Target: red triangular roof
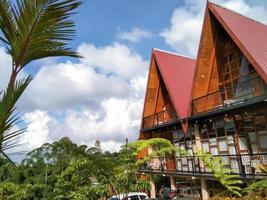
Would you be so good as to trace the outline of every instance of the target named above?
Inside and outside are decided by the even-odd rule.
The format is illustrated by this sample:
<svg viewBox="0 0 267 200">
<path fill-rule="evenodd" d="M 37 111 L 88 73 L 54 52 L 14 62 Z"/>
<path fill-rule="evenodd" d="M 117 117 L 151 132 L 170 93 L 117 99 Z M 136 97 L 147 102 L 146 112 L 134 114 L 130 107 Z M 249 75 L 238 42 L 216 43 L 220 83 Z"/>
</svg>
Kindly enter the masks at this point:
<svg viewBox="0 0 267 200">
<path fill-rule="evenodd" d="M 209 10 L 214 14 L 217 19 L 235 42 L 240 49 L 245 55 L 250 62 L 255 68 L 259 74 L 264 80 L 267 84 L 267 26 L 254 20 L 248 18 L 232 11 L 209 2 L 208 5 Z"/>
<path fill-rule="evenodd" d="M 185 57 L 175 54 L 168 52 L 162 51 L 157 49 L 153 49 L 153 54 L 159 69 L 161 75 L 169 94 L 179 119 L 183 119 L 189 117 L 191 110 L 191 94 L 192 90 L 195 67 L 196 60 L 191 58 Z"/>
</svg>

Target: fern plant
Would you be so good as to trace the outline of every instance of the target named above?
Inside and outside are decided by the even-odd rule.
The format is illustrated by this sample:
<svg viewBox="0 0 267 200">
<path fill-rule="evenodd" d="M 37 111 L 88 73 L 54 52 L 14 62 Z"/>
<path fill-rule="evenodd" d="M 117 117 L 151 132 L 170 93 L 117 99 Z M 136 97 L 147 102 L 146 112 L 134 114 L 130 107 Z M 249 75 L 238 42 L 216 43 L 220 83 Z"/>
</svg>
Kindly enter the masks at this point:
<svg viewBox="0 0 267 200">
<path fill-rule="evenodd" d="M 253 182 L 253 183 L 243 190 L 243 193 L 249 197 L 256 196 L 258 196 L 262 198 L 264 197 L 267 198 L 267 180 L 263 180 L 257 181 L 257 180 Z M 266 175 L 267 175 L 267 167 L 266 167 L 262 165 L 258 165 L 257 167 L 260 171 Z"/>
<path fill-rule="evenodd" d="M 230 193 L 240 197 L 243 195 L 241 195 L 241 191 L 242 189 L 238 186 L 243 183 L 241 182 L 243 181 L 239 180 L 237 175 L 233 175 L 231 170 L 228 168 L 227 168 L 225 163 L 223 163 L 220 157 L 215 157 L 210 154 L 205 152 L 201 150 L 197 150 L 196 155 L 197 153 L 197 157 L 204 163 L 205 167 L 209 169 L 213 175 Z"/>
<path fill-rule="evenodd" d="M 206 168 L 210 170 L 214 177 L 232 194 L 241 197 L 241 189 L 239 186 L 242 182 L 239 180 L 237 175 L 233 175 L 231 170 L 225 166 L 220 157 L 213 157 L 212 155 L 201 150 L 197 150 L 196 155 L 203 163 Z M 134 155 L 136 156 L 142 151 L 147 148 L 151 148 L 155 150 L 148 155 L 136 161 L 137 165 L 141 166 L 142 165 L 150 161 L 157 156 L 162 157 L 170 157 L 177 154 L 181 156 L 192 156 L 190 153 L 183 149 L 175 147 L 170 141 L 162 138 L 155 138 L 147 140 L 139 140 L 128 145 L 135 150 Z"/>
</svg>

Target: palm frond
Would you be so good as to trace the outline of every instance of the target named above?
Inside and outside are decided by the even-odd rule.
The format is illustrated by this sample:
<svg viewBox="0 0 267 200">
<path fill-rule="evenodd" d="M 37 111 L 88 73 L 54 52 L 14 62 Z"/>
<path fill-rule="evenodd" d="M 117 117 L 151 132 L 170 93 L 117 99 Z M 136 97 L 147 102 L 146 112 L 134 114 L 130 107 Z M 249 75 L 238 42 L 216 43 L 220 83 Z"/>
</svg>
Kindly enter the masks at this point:
<svg viewBox="0 0 267 200">
<path fill-rule="evenodd" d="M 238 177 L 237 175 L 232 174 L 232 171 L 228 168 L 227 168 L 225 163 L 223 163 L 220 157 L 215 157 L 208 153 L 198 149 L 196 153 L 198 158 L 203 162 L 204 166 L 210 170 L 215 178 L 231 193 L 237 196 L 241 197 L 241 191 L 240 184 L 242 184 L 242 182 Z"/>
<path fill-rule="evenodd" d="M 66 41 L 72 40 L 75 35 L 74 23 L 69 18 L 74 14 L 74 10 L 83 2 L 79 0 L 17 0 L 15 4 L 8 0 L 0 0 L 0 28 L 4 36 L 0 38 L 7 47 L 9 53 L 12 57 L 15 65 L 21 69 L 31 61 L 47 57 L 56 56 L 65 56 L 78 57 L 78 54 L 66 46 Z"/>
<path fill-rule="evenodd" d="M 267 167 L 259 164 L 259 165 L 256 166 L 256 168 L 258 168 L 262 173 L 267 174 Z"/>
<path fill-rule="evenodd" d="M 2 97 L 0 100 L 0 148 L 1 152 L 0 152 L 3 156 L 7 157 L 5 151 L 17 145 L 16 143 L 16 139 L 23 133 L 24 129 L 22 128 L 15 129 L 15 126 L 20 122 L 20 118 L 17 113 L 15 113 L 16 107 L 15 109 L 15 105 L 17 101 L 32 79 L 30 76 L 25 79 L 20 80 L 15 82 L 15 87 L 13 88 L 9 88 L 5 91 L 3 92 Z"/>
</svg>

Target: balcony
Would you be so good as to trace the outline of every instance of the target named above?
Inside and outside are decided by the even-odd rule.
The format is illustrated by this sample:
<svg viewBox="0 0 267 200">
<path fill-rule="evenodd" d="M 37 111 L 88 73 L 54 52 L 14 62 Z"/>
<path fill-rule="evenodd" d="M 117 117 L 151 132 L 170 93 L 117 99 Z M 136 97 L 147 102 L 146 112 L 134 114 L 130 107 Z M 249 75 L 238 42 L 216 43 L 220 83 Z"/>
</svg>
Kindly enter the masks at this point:
<svg viewBox="0 0 267 200">
<path fill-rule="evenodd" d="M 204 167 L 201 168 L 200 161 L 196 156 L 175 156 L 176 165 L 176 169 L 169 169 L 166 163 L 164 158 L 155 158 L 147 164 L 143 166 L 138 171 L 142 173 L 159 174 L 165 174 L 181 176 L 193 176 L 204 177 L 202 176 L 212 177 L 212 174 L 210 170 Z M 225 166 L 231 170 L 233 174 L 237 175 L 241 178 L 252 178 L 267 179 L 267 174 L 260 171 L 257 167 L 259 164 L 267 167 L 267 153 L 262 153 L 260 154 L 252 154 L 230 155 L 214 155 L 214 157 L 220 157 Z"/>
<path fill-rule="evenodd" d="M 177 120 L 177 116 L 175 112 L 173 111 L 168 110 L 164 110 L 164 111 L 159 112 L 149 116 L 143 118 L 143 129 L 147 129 L 155 127 L 172 122 L 173 121 Z"/>
<path fill-rule="evenodd" d="M 193 115 L 195 115 L 206 112 L 209 112 L 222 109 L 229 108 L 233 106 L 239 106 L 245 103 L 255 102 L 256 101 L 265 99 L 266 95 L 266 85 L 264 81 L 254 72 L 254 73 L 243 76 L 239 79 L 236 84 L 234 84 L 230 87 L 225 87 L 225 88 L 210 94 L 203 96 L 192 101 Z"/>
</svg>

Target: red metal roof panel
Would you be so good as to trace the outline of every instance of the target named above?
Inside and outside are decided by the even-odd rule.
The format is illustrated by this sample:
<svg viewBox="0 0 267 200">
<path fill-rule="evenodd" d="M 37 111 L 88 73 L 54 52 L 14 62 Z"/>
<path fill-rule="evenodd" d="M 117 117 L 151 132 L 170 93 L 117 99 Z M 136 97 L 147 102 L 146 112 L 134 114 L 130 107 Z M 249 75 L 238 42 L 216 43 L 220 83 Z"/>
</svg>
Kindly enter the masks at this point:
<svg viewBox="0 0 267 200">
<path fill-rule="evenodd" d="M 181 56 L 172 53 L 154 49 L 153 54 L 157 63 L 159 70 L 169 94 L 178 116 L 181 120 L 189 117 L 191 109 L 191 94 L 192 90 L 194 73 L 196 65 L 196 60 L 194 59 Z"/>
<path fill-rule="evenodd" d="M 267 84 L 267 27 L 266 25 L 241 15 L 235 12 L 219 6 L 215 4 L 209 3 L 209 8 L 228 33 L 236 43 L 237 45 L 243 52 L 259 74 L 265 81 Z"/>
</svg>

